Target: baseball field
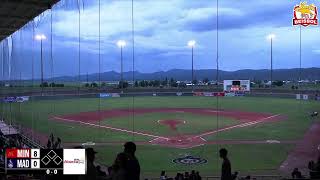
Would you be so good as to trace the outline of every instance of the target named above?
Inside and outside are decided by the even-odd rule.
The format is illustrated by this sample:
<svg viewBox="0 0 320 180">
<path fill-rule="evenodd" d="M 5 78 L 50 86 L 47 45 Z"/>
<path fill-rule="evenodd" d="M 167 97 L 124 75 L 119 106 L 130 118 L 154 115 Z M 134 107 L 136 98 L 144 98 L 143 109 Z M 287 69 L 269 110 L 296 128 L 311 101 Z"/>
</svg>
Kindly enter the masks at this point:
<svg viewBox="0 0 320 180">
<path fill-rule="evenodd" d="M 117 153 L 122 151 L 122 144 L 127 141 L 134 141 L 138 145 L 137 153 L 141 166 L 143 174 L 158 175 L 161 169 L 173 173 L 195 169 L 203 174 L 212 175 L 219 173 L 221 161 L 218 156 L 218 151 L 222 146 L 228 149 L 233 169 L 241 172 L 260 173 L 268 172 L 277 174 L 290 153 L 294 151 L 297 144 L 302 140 L 309 129 L 318 119 L 310 117 L 310 113 L 319 109 L 319 102 L 280 98 L 260 97 L 206 97 L 184 96 L 144 96 L 140 97 L 98 98 L 53 98 L 45 100 L 32 99 L 22 103 L 1 103 L 1 112 L 7 123 L 20 124 L 23 128 L 24 133 L 45 145 L 48 135 L 52 133 L 57 137 L 61 137 L 64 147 L 71 147 L 81 145 L 85 143 L 93 146 L 97 152 L 97 162 L 107 166 L 112 164 Z"/>
</svg>

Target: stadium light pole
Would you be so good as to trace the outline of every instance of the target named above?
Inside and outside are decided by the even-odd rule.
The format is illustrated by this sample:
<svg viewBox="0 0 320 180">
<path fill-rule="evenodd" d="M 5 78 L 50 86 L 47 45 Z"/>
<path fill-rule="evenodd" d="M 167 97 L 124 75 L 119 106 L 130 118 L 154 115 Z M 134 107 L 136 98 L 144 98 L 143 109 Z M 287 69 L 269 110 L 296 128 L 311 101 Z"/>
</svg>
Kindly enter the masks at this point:
<svg viewBox="0 0 320 180">
<path fill-rule="evenodd" d="M 123 82 L 124 84 L 123 79 L 123 49 L 126 45 L 126 42 L 123 40 L 119 40 L 117 43 L 117 45 L 120 49 L 121 66 L 121 72 L 120 77 L 121 75 L 120 79 L 121 87 L 121 93 L 123 93 Z"/>
<path fill-rule="evenodd" d="M 269 41 L 270 39 L 270 71 L 271 69 L 270 74 L 270 88 L 272 94 L 272 90 L 273 76 L 273 41 L 275 38 L 275 34 L 269 34 L 267 38 L 268 38 Z"/>
<path fill-rule="evenodd" d="M 44 77 L 43 73 L 44 75 L 43 70 L 43 40 L 47 39 L 45 38 L 47 37 L 43 34 L 39 34 L 35 36 L 35 39 L 39 41 L 40 41 L 40 47 L 41 45 L 40 51 L 41 55 L 40 60 L 41 58 L 41 84 L 42 94 L 43 92 L 43 83 L 44 79 L 43 75 Z"/>
<path fill-rule="evenodd" d="M 194 83 L 194 48 L 196 44 L 196 41 L 195 40 L 191 40 L 189 41 L 188 42 L 188 47 L 192 48 L 191 49 L 191 53 L 192 67 L 192 82 L 191 80 L 192 87 L 194 86 L 193 81 Z M 193 87 L 192 90 L 193 92 Z"/>
</svg>

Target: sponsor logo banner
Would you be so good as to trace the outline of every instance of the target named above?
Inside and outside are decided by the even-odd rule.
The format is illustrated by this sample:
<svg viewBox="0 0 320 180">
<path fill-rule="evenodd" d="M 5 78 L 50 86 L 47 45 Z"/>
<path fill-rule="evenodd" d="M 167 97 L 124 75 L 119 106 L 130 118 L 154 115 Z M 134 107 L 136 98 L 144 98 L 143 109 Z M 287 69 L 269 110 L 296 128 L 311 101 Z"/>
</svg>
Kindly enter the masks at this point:
<svg viewBox="0 0 320 180">
<path fill-rule="evenodd" d="M 245 92 L 237 91 L 236 93 L 235 91 L 235 96 L 245 96 Z"/>
<path fill-rule="evenodd" d="M 229 93 L 225 93 L 225 96 L 231 97 L 235 96 L 235 93 L 233 92 L 227 92 Z"/>
<path fill-rule="evenodd" d="M 120 97 L 120 94 L 118 93 L 100 93 L 99 96 L 101 98 L 107 98 L 116 97 Z"/>
<path fill-rule="evenodd" d="M 225 96 L 225 93 L 223 92 L 196 92 L 195 91 L 194 96 L 201 96 L 210 97 Z"/>
<path fill-rule="evenodd" d="M 21 96 L 13 97 L 15 96 L 11 96 L 3 98 L 3 102 L 10 103 L 17 102 L 21 103 L 22 102 L 29 101 L 29 96 Z"/>
<path fill-rule="evenodd" d="M 16 102 L 22 102 L 29 101 L 29 96 L 21 96 L 16 98 Z"/>
<path fill-rule="evenodd" d="M 9 103 L 16 102 L 16 98 L 14 97 L 5 97 L 3 100 L 3 102 Z"/>
<path fill-rule="evenodd" d="M 85 149 L 64 149 L 63 152 L 64 156 L 63 157 L 63 174 L 85 174 L 86 172 L 86 156 Z"/>
<path fill-rule="evenodd" d="M 108 98 L 112 97 L 112 94 L 106 93 L 100 93 L 99 96 L 101 98 Z"/>
<path fill-rule="evenodd" d="M 118 93 L 112 93 L 111 96 L 114 97 L 120 97 L 120 94 Z"/>
</svg>

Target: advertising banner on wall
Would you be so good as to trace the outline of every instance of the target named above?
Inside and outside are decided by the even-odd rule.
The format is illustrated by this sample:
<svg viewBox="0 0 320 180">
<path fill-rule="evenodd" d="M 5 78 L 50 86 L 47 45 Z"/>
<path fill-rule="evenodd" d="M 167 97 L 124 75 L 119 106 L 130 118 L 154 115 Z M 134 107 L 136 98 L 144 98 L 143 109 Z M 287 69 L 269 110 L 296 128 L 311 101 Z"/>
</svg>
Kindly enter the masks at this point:
<svg viewBox="0 0 320 180">
<path fill-rule="evenodd" d="M 120 97 L 120 94 L 118 93 L 112 93 L 111 96 L 114 97 Z"/>
<path fill-rule="evenodd" d="M 235 95 L 235 93 L 233 92 L 227 92 L 226 91 L 225 96 L 230 97 L 234 97 Z"/>
<path fill-rule="evenodd" d="M 223 92 L 196 92 L 195 91 L 194 96 L 201 96 L 210 97 L 225 96 L 225 93 Z"/>
<path fill-rule="evenodd" d="M 112 96 L 112 94 L 106 93 L 100 93 L 99 96 L 101 98 L 111 98 Z"/>
<path fill-rule="evenodd" d="M 178 96 L 182 96 L 184 94 L 180 92 L 177 92 L 176 95 Z"/>
<path fill-rule="evenodd" d="M 16 102 L 16 98 L 14 97 L 5 97 L 4 99 L 3 97 L 3 102 L 8 103 Z"/>
<path fill-rule="evenodd" d="M 11 96 L 3 98 L 3 102 L 8 103 L 18 102 L 20 103 L 24 102 L 29 101 L 29 96 L 21 96 L 13 97 L 15 96 Z"/>
<path fill-rule="evenodd" d="M 29 96 L 19 96 L 21 97 L 16 97 L 16 102 L 24 102 L 29 101 Z"/>
<path fill-rule="evenodd" d="M 100 93 L 99 96 L 101 98 L 111 98 L 120 97 L 120 94 L 118 93 Z"/>
<path fill-rule="evenodd" d="M 309 99 L 309 95 L 307 94 L 296 94 L 296 99 L 298 100 L 303 99 L 304 100 L 308 100 Z"/>
<path fill-rule="evenodd" d="M 245 96 L 245 92 L 237 91 L 235 92 L 235 96 Z"/>
</svg>

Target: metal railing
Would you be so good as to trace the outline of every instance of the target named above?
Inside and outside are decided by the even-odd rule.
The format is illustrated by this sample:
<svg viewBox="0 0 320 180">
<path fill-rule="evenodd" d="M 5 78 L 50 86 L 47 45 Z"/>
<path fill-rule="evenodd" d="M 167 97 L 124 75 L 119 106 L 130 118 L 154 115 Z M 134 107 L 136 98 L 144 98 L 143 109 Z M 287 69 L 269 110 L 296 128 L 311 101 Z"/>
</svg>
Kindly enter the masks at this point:
<svg viewBox="0 0 320 180">
<path fill-rule="evenodd" d="M 11 126 L 17 130 L 18 134 L 22 139 L 21 139 L 23 144 L 24 144 L 30 147 L 31 148 L 43 148 L 43 147 L 40 142 L 40 141 L 33 138 L 30 138 L 30 135 L 25 132 L 20 124 L 12 124 Z"/>
</svg>

